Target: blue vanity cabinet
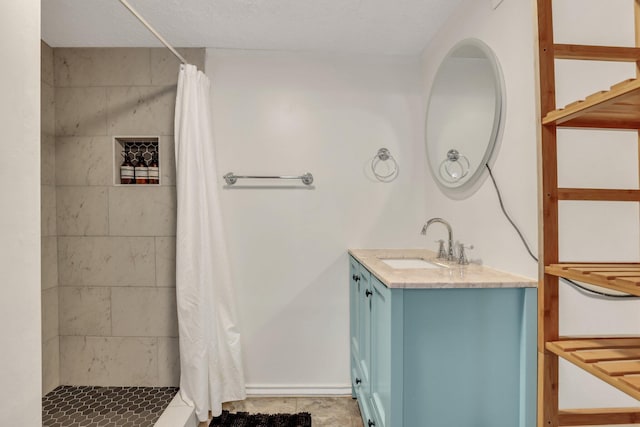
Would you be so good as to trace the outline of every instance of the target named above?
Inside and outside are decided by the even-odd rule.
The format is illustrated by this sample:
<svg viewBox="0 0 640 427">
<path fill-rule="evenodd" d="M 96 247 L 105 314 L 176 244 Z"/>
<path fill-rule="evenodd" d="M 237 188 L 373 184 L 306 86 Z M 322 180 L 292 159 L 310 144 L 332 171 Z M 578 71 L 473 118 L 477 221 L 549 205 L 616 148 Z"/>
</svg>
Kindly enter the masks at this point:
<svg viewBox="0 0 640 427">
<path fill-rule="evenodd" d="M 536 325 L 537 295 L 536 288 L 440 288 L 408 289 L 387 287 L 354 258 L 350 257 L 351 358 L 353 394 L 358 400 L 365 427 L 534 427 L 536 420 Z"/>
</svg>

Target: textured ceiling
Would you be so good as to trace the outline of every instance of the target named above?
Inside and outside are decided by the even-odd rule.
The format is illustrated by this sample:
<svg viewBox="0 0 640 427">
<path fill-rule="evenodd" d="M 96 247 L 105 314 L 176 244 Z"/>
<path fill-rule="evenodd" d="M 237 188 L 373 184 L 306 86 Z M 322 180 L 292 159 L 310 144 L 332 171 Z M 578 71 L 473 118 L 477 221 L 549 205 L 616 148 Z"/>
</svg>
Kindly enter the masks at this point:
<svg viewBox="0 0 640 427">
<path fill-rule="evenodd" d="M 461 0 L 129 0 L 130 4 L 135 8 L 174 46 L 280 50 L 301 50 L 354 53 L 417 54 L 425 47 L 429 39 Z M 42 38 L 52 47 L 139 47 L 160 46 L 153 36 L 116 0 L 42 0 Z"/>
</svg>

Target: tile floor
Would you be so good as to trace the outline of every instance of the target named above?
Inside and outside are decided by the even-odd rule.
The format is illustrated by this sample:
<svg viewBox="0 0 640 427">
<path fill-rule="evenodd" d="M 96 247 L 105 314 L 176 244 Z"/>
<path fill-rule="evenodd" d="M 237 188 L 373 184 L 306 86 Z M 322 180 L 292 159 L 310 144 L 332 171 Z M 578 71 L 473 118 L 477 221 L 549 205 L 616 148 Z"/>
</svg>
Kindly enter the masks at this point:
<svg viewBox="0 0 640 427">
<path fill-rule="evenodd" d="M 223 409 L 233 412 L 266 413 L 289 413 L 308 412 L 312 415 L 312 427 L 363 427 L 357 401 L 349 397 L 251 397 L 244 401 L 224 403 Z M 200 427 L 205 427 L 207 423 L 201 423 Z"/>
<path fill-rule="evenodd" d="M 178 389 L 174 387 L 104 387 L 82 386 L 60 386 L 43 397 L 43 427 L 100 427 L 152 427 L 176 393 Z"/>
</svg>

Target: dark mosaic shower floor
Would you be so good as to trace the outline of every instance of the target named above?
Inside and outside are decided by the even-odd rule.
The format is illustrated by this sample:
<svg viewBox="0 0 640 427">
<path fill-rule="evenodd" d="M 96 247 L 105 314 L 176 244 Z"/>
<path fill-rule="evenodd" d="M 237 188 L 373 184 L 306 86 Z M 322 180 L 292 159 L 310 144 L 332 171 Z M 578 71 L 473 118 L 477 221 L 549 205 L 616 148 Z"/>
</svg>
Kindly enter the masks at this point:
<svg viewBox="0 0 640 427">
<path fill-rule="evenodd" d="M 80 386 L 60 386 L 43 397 L 43 427 L 152 427 L 159 418 L 178 391 L 177 387 L 102 387 Z"/>
</svg>

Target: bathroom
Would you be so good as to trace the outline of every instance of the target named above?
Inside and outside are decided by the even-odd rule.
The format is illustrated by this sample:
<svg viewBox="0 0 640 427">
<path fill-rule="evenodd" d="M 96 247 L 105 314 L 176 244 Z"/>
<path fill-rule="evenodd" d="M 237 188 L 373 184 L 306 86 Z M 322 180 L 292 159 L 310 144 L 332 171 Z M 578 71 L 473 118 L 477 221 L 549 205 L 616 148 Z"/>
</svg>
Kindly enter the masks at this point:
<svg viewBox="0 0 640 427">
<path fill-rule="evenodd" d="M 535 251 L 538 245 L 537 110 L 534 2 L 526 0 L 504 0 L 494 8 L 491 1 L 464 0 L 450 7 L 450 14 L 441 22 L 425 24 L 420 45 L 368 38 L 365 49 L 299 49 L 292 43 L 275 49 L 211 47 L 203 42 L 185 54 L 212 79 L 216 163 L 219 173 L 280 174 L 314 173 L 314 188 L 225 188 L 220 175 L 221 200 L 242 333 L 247 393 L 265 395 L 350 395 L 348 264 L 347 248 L 437 248 L 433 240 L 446 237 L 443 229 L 419 235 L 427 218 L 444 217 L 452 224 L 456 239 L 474 247 L 468 257 L 498 269 L 537 279 L 538 271 L 501 211 L 496 194 L 488 179 L 469 199 L 453 200 L 442 194 L 429 174 L 424 137 L 425 112 L 432 80 L 443 57 L 458 40 L 471 37 L 481 39 L 494 50 L 503 71 L 506 99 L 505 125 L 493 169 L 508 210 Z M 160 187 L 145 189 L 133 200 L 109 182 L 92 180 L 62 166 L 86 154 L 73 150 L 74 137 L 97 140 L 132 134 L 160 135 L 167 163 L 171 165 L 172 105 L 175 95 L 159 90 L 152 107 L 142 106 L 140 120 L 112 120 L 104 113 L 104 131 L 93 131 L 93 121 L 71 130 L 55 116 L 53 126 L 43 123 L 40 145 L 40 81 L 56 69 L 41 72 L 40 18 L 56 3 L 27 0 L 3 6 L 2 35 L 6 65 L 2 72 L 2 114 L 6 140 L 3 145 L 2 192 L 7 207 L 2 211 L 2 269 L 6 292 L 0 312 L 5 347 L 0 357 L 4 387 L 0 415 L 1 425 L 41 425 L 41 396 L 83 363 L 78 349 L 84 336 L 150 342 L 131 352 L 118 367 L 109 367 L 109 374 L 126 378 L 153 364 L 149 385 L 177 385 L 175 315 L 171 298 L 172 283 L 159 279 L 171 276 L 174 196 L 170 168 Z M 632 260 L 639 258 L 637 204 L 595 205 L 587 211 L 572 201 L 560 215 L 568 237 L 560 243 L 565 259 Z M 570 137 L 559 147 L 566 186 L 637 187 L 636 136 L 617 131 L 608 135 L 616 149 L 604 149 L 588 136 Z M 109 71 L 90 76 L 79 69 L 60 83 L 49 80 L 57 113 L 68 114 L 61 100 L 65 91 L 102 91 L 108 109 L 107 88 L 99 79 L 113 79 L 125 104 L 146 89 L 174 86 L 178 62 L 149 35 L 147 83 L 135 69 L 138 56 L 111 50 L 113 57 L 104 59 Z M 101 276 L 64 276 L 60 252 L 74 239 L 90 240 L 97 237 L 140 241 L 147 268 L 133 281 L 95 283 Z M 574 42 L 634 45 L 630 0 L 617 2 L 557 0 L 556 17 L 572 32 L 556 34 Z M 638 333 L 640 316 L 635 302 L 606 302 L 587 297 L 568 287 L 562 287 L 564 333 Z M 636 402 L 572 367 L 564 367 L 561 402 L 564 407 L 633 406 Z M 557 67 L 568 91 L 559 94 L 558 106 L 629 77 L 629 63 L 592 67 L 584 78 L 573 79 L 571 66 Z M 388 184 L 375 181 L 369 171 L 371 160 L 381 146 L 389 149 L 401 168 L 398 178 Z M 82 63 L 83 56 L 54 42 L 51 64 Z M 92 209 L 91 222 L 67 221 L 60 211 L 67 203 Z M 152 203 L 153 219 L 134 223 L 114 210 L 119 206 L 135 210 Z M 74 298 L 91 304 L 89 310 L 68 308 Z M 92 102 L 96 97 L 80 95 L 69 103 Z M 57 246 L 57 256 L 43 248 L 46 241 Z M 70 182 L 56 182 L 58 171 L 68 174 Z M 112 179 L 111 168 L 94 176 Z M 76 105 L 78 118 L 90 107 Z M 58 210 L 54 216 L 44 214 L 54 204 Z M 99 375 L 76 380 L 100 382 Z M 127 16 L 126 25 L 141 25 Z M 188 32 L 187 16 L 179 20 Z M 116 80 L 131 75 L 132 83 Z M 141 301 L 150 305 L 137 312 Z"/>
</svg>

